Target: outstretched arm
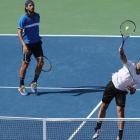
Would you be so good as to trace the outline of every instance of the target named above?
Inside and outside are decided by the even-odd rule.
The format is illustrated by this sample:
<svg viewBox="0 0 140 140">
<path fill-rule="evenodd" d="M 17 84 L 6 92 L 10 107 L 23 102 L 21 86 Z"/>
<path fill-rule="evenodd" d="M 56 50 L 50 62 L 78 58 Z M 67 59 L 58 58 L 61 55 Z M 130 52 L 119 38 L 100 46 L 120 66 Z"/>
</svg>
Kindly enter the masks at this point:
<svg viewBox="0 0 140 140">
<path fill-rule="evenodd" d="M 120 57 L 121 61 L 122 59 L 123 64 L 126 64 L 127 63 L 127 59 L 125 53 L 124 55 L 124 51 L 123 48 L 119 47 Z"/>
</svg>

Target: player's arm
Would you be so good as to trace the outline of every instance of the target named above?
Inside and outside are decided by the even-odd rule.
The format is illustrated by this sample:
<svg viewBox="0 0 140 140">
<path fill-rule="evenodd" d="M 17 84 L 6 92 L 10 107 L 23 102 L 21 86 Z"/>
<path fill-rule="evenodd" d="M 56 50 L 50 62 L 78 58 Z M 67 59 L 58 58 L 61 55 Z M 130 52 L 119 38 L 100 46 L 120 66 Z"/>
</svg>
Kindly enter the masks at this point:
<svg viewBox="0 0 140 140">
<path fill-rule="evenodd" d="M 124 53 L 123 47 L 122 49 L 120 46 L 119 50 L 120 54 L 120 59 L 122 60 L 123 64 L 126 64 L 127 63 L 127 59 L 125 54 Z"/>
<path fill-rule="evenodd" d="M 24 41 L 22 35 L 23 29 L 19 28 L 18 29 L 18 36 L 21 42 L 23 47 L 23 51 L 24 53 L 28 53 L 28 49 L 27 46 Z"/>
</svg>

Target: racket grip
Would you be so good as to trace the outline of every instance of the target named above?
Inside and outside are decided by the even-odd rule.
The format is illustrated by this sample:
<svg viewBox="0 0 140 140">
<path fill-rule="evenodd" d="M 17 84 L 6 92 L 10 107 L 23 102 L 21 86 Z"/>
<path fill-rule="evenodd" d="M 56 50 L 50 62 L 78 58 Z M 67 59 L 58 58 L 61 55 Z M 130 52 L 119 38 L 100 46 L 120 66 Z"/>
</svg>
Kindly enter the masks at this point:
<svg viewBox="0 0 140 140">
<path fill-rule="evenodd" d="M 120 49 L 123 49 L 118 51 L 120 51 L 120 56 L 124 56 L 123 45 L 122 46 L 121 44 Z"/>
<path fill-rule="evenodd" d="M 122 50 L 123 48 L 124 43 L 122 43 L 120 47 Z"/>
<path fill-rule="evenodd" d="M 124 43 L 124 39 L 120 47 L 122 49 L 123 49 Z"/>
</svg>

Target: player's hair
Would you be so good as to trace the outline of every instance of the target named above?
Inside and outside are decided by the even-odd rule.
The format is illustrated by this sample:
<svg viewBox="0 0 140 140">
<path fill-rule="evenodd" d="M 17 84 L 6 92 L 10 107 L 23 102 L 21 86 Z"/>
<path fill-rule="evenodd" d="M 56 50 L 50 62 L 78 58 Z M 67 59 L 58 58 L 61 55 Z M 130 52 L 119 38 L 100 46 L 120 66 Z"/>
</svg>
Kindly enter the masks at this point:
<svg viewBox="0 0 140 140">
<path fill-rule="evenodd" d="M 25 12 L 27 13 L 26 6 L 25 8 Z"/>
<path fill-rule="evenodd" d="M 33 3 L 33 4 L 35 3 L 31 0 L 27 0 L 25 4 L 25 12 L 27 13 L 26 7 L 27 7 L 29 3 Z"/>
</svg>

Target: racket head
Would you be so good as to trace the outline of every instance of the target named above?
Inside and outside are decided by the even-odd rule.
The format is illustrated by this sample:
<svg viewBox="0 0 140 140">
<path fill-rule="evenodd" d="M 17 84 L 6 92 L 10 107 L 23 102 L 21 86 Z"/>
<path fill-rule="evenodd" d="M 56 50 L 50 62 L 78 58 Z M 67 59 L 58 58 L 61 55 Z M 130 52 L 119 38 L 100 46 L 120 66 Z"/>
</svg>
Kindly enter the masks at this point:
<svg viewBox="0 0 140 140">
<path fill-rule="evenodd" d="M 43 63 L 42 71 L 47 72 L 49 72 L 52 68 L 52 66 L 50 60 L 45 56 L 43 56 L 43 60 L 44 64 Z"/>
<path fill-rule="evenodd" d="M 136 26 L 134 22 L 130 20 L 127 20 L 123 22 L 120 26 L 120 32 L 123 38 L 124 37 L 128 37 L 132 35 L 135 31 L 136 30 Z M 128 25 L 129 29 L 127 31 L 126 28 Z"/>
</svg>

